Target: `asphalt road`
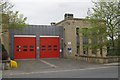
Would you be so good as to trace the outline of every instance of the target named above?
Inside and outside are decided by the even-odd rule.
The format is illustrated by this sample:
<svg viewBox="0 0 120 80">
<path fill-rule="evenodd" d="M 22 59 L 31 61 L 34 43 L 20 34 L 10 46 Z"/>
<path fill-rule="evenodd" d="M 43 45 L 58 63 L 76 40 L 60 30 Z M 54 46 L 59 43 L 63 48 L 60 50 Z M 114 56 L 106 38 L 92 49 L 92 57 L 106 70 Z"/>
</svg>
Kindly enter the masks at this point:
<svg viewBox="0 0 120 80">
<path fill-rule="evenodd" d="M 64 70 L 60 69 L 62 70 L 58 70 L 54 69 L 56 70 L 46 71 L 31 72 L 26 73 L 28 72 L 22 73 L 20 73 L 10 74 L 5 77 L 14 78 L 118 78 L 118 66 L 104 66 L 102 67 L 96 67 L 81 69 L 66 69 Z"/>
</svg>

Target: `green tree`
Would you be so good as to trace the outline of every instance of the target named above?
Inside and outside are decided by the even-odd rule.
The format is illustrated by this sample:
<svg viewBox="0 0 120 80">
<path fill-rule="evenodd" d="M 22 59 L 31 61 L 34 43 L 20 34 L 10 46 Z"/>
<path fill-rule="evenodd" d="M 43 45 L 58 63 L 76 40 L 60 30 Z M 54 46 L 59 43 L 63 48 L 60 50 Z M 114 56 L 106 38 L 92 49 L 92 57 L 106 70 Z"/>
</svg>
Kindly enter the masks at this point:
<svg viewBox="0 0 120 80">
<path fill-rule="evenodd" d="M 3 32 L 2 33 L 6 32 L 7 30 L 12 28 L 13 29 L 18 29 L 22 28 L 26 26 L 26 23 L 25 22 L 27 18 L 25 17 L 21 14 L 19 14 L 19 11 L 12 11 L 12 7 L 14 7 L 14 5 L 9 2 L 5 0 L 1 0 L 0 3 L 0 15 L 1 15 L 0 19 L 1 17 L 0 24 L 2 24 L 2 29 L 6 29 L 1 31 Z"/>
<path fill-rule="evenodd" d="M 2 53 L 1 52 L 0 55 L 2 54 L 2 61 L 3 60 L 5 60 L 9 58 L 10 57 L 8 51 L 7 53 L 8 48 L 7 48 L 9 44 L 8 42 L 9 42 L 8 37 L 9 39 L 8 34 L 9 29 L 21 29 L 26 26 L 26 23 L 25 22 L 27 18 L 25 17 L 21 14 L 19 14 L 19 11 L 14 11 L 11 9 L 15 6 L 13 4 L 8 1 L 10 0 L 0 0 L 0 40 L 3 45 L 1 46 L 1 43 L 0 46 L 2 47 Z M 5 45 L 5 43 L 8 43 L 8 44 Z"/>
<path fill-rule="evenodd" d="M 84 38 L 85 36 L 88 40 L 86 41 L 89 41 L 85 44 L 84 45 L 84 49 L 87 50 L 87 48 L 93 49 L 91 50 L 94 51 L 95 54 L 97 51 L 97 49 L 100 49 L 101 56 L 103 52 L 102 51 L 103 47 L 106 46 L 106 35 L 107 37 L 106 30 L 106 26 L 105 21 L 101 20 L 93 19 L 86 19 L 92 24 L 90 26 L 92 27 L 87 28 L 83 28 L 80 33 L 82 33 Z"/>
<path fill-rule="evenodd" d="M 102 20 L 106 21 L 107 31 L 107 35 L 111 41 L 111 46 L 113 49 L 114 51 L 115 45 L 115 40 L 118 36 L 119 28 L 120 24 L 119 20 L 120 22 L 120 0 L 118 3 L 118 0 L 107 1 L 105 0 L 97 0 L 95 3 L 93 0 L 94 6 L 90 12 L 90 9 L 88 13 L 89 13 L 89 14 L 87 18 L 91 19 L 95 19 Z M 91 12 L 91 15 L 90 13 Z"/>
</svg>

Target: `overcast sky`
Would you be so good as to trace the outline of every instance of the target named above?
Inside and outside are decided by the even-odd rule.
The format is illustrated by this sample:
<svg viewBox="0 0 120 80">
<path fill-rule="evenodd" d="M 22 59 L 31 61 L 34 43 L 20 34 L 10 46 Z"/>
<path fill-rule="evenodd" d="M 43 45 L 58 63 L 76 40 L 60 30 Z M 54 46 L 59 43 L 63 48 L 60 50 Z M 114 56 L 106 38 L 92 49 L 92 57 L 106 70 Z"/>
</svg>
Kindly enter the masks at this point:
<svg viewBox="0 0 120 80">
<path fill-rule="evenodd" d="M 87 16 L 87 11 L 89 7 L 90 9 L 93 5 L 91 0 L 11 0 L 11 1 L 14 5 L 13 10 L 16 10 L 23 14 L 26 18 L 27 16 L 27 23 L 30 24 L 38 25 L 39 24 L 44 25 L 48 25 L 52 22 L 58 22 L 64 19 L 64 14 L 66 13 L 70 13 L 74 14 L 74 17 L 79 18 L 85 18 L 86 14 Z"/>
</svg>

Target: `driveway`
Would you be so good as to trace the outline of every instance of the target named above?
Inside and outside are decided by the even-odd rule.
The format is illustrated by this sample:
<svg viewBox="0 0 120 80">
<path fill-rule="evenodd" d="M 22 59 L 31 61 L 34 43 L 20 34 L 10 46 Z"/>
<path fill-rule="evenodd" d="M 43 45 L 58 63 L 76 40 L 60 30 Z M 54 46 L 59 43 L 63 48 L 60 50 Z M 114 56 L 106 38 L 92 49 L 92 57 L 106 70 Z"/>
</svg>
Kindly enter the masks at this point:
<svg viewBox="0 0 120 80">
<path fill-rule="evenodd" d="M 89 63 L 84 61 L 69 59 L 41 59 L 37 60 L 17 60 L 18 66 L 18 68 L 9 70 L 3 70 L 3 78 L 8 78 L 13 77 L 13 75 L 27 74 L 32 73 L 42 72 L 45 71 L 43 72 L 48 71 L 52 71 L 67 70 L 75 70 L 80 69 L 93 68 L 100 67 L 104 67 L 104 65 L 100 64 Z"/>
</svg>

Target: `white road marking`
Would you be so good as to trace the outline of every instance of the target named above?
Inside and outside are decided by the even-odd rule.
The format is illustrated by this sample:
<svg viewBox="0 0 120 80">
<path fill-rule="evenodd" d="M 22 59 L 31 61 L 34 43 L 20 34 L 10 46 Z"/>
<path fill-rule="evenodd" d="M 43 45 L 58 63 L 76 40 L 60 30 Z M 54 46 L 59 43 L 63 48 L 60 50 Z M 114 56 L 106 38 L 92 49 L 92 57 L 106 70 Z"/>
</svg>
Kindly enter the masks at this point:
<svg viewBox="0 0 120 80">
<path fill-rule="evenodd" d="M 107 66 L 112 65 L 120 65 L 120 63 L 110 63 L 106 64 L 102 64 L 105 65 L 109 65 Z"/>
<path fill-rule="evenodd" d="M 42 62 L 54 68 L 58 67 L 57 66 L 50 63 L 44 60 L 39 60 Z"/>
<path fill-rule="evenodd" d="M 0 80 L 2 80 L 2 70 L 0 70 Z"/>
<path fill-rule="evenodd" d="M 60 72 L 64 72 L 75 71 L 88 70 L 101 69 L 110 68 L 115 67 L 117 66 L 112 66 L 108 67 L 103 67 L 91 68 L 81 69 L 77 69 L 65 70 L 61 70 L 49 71 L 45 71 L 35 72 L 31 72 L 27 73 L 29 72 L 25 73 L 11 73 L 8 75 L 25 75 L 32 74 L 45 73 L 51 73 Z"/>
</svg>

